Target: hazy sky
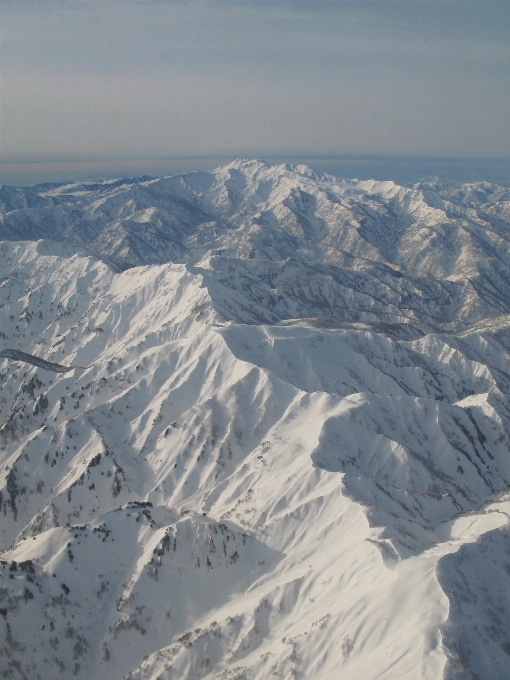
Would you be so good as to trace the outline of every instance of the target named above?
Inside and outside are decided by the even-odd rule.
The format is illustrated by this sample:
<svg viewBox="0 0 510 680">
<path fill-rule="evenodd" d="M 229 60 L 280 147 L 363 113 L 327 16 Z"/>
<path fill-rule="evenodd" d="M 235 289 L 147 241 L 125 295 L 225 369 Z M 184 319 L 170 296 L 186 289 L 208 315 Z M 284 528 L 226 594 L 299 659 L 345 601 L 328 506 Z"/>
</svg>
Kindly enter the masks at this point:
<svg viewBox="0 0 510 680">
<path fill-rule="evenodd" d="M 351 0 L 2 0 L 1 5 L 1 151 L 6 182 L 10 169 L 81 161 L 93 171 L 107 165 L 171 157 L 377 154 L 452 157 L 510 158 L 510 2 L 486 0 Z"/>
</svg>

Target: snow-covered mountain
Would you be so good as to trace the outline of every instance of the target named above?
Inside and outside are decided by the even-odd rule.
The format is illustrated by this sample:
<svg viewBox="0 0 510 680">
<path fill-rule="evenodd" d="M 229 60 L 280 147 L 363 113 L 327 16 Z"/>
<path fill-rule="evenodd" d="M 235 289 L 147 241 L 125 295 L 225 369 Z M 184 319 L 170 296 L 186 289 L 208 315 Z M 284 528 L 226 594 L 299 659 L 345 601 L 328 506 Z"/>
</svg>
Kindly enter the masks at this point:
<svg viewBox="0 0 510 680">
<path fill-rule="evenodd" d="M 146 178 L 79 184 L 40 185 L 29 189 L 1 188 L 0 240 L 52 239 L 81 252 L 85 250 L 122 269 L 143 264 L 184 263 L 216 281 L 210 289 L 216 308 L 227 318 L 246 323 L 272 323 L 288 318 L 319 317 L 415 324 L 421 330 L 458 330 L 484 318 L 510 313 L 509 255 L 510 190 L 486 183 L 447 188 L 428 183 L 406 188 L 387 182 L 337 180 L 330 176 L 319 176 L 305 166 L 270 166 L 260 161 L 237 161 L 212 173 L 198 172 L 156 179 Z"/>
<path fill-rule="evenodd" d="M 507 679 L 510 665 L 510 252 L 510 191 L 487 182 L 460 186 L 423 183 L 407 189 L 388 182 L 362 182 L 318 175 L 307 167 L 273 166 L 257 161 L 237 161 L 212 173 L 1 189 L 0 258 L 0 550 L 1 671 L 4 677 L 48 680 L 57 677 L 102 680 L 318 678 Z"/>
</svg>

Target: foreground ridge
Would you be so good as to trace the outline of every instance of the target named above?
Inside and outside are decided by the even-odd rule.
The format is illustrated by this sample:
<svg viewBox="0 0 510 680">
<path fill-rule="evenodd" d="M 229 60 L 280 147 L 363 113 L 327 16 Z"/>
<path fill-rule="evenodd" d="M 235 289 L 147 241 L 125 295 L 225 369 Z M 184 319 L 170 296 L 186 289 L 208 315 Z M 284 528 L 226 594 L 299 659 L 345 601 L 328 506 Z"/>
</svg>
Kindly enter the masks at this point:
<svg viewBox="0 0 510 680">
<path fill-rule="evenodd" d="M 360 182 L 319 175 L 308 168 L 239 160 L 210 173 L 0 190 L 3 206 L 0 251 L 0 324 L 2 393 L 0 403 L 0 615 L 4 644 L 0 651 L 0 669 L 6 677 L 152 680 L 186 678 L 385 678 L 506 678 L 510 651 L 510 448 L 510 310 L 508 306 L 508 189 L 485 183 L 458 186 L 423 183 L 408 189 L 389 182 Z"/>
</svg>

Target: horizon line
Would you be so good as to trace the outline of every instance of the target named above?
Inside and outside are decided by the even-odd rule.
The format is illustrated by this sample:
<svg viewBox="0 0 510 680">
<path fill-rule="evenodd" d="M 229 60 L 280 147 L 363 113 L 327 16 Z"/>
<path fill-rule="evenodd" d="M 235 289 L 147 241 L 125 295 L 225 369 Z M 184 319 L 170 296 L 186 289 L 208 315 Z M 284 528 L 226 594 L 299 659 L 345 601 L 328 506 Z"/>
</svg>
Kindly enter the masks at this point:
<svg viewBox="0 0 510 680">
<path fill-rule="evenodd" d="M 247 152 L 217 153 L 155 156 L 98 158 L 82 158 L 34 160 L 0 160 L 0 167 L 11 165 L 46 165 L 92 163 L 123 163 L 146 162 L 160 162 L 180 160 L 214 160 L 219 159 L 246 160 L 259 160 L 284 158 L 297 159 L 307 158 L 325 160 L 336 160 L 340 159 L 353 160 L 404 160 L 409 161 L 418 160 L 468 162 L 478 162 L 482 161 L 500 163 L 510 162 L 510 156 L 450 156 L 418 154 L 372 153 L 328 153 L 294 152 L 290 153 L 280 152 L 265 152 Z"/>
<path fill-rule="evenodd" d="M 510 157 L 454 157 L 385 155 L 379 154 L 272 154 L 236 154 L 173 156 L 154 158 L 109 159 L 0 162 L 0 185 L 16 188 L 27 188 L 44 184 L 76 183 L 112 179 L 126 179 L 146 176 L 154 178 L 198 172 L 209 172 L 237 160 L 256 160 L 272 164 L 306 165 L 317 171 L 341 178 L 359 179 L 392 180 L 399 184 L 410 184 L 436 177 L 445 181 L 463 182 L 486 181 L 506 186 L 510 184 Z"/>
</svg>

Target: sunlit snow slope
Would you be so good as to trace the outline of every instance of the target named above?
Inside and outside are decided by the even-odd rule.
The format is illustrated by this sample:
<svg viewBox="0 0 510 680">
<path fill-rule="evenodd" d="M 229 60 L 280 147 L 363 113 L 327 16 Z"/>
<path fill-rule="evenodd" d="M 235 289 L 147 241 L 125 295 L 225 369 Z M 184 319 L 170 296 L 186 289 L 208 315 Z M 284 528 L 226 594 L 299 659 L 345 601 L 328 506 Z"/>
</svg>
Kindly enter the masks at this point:
<svg viewBox="0 0 510 680">
<path fill-rule="evenodd" d="M 510 395 L 509 191 L 491 184 L 401 187 L 390 183 L 343 181 L 305 169 L 238 160 L 212 173 L 0 190 L 4 208 L 0 248 L 0 628 L 0 678 L 135 680 L 311 678 L 324 680 L 431 679 L 508 680 L 510 664 Z"/>
</svg>

